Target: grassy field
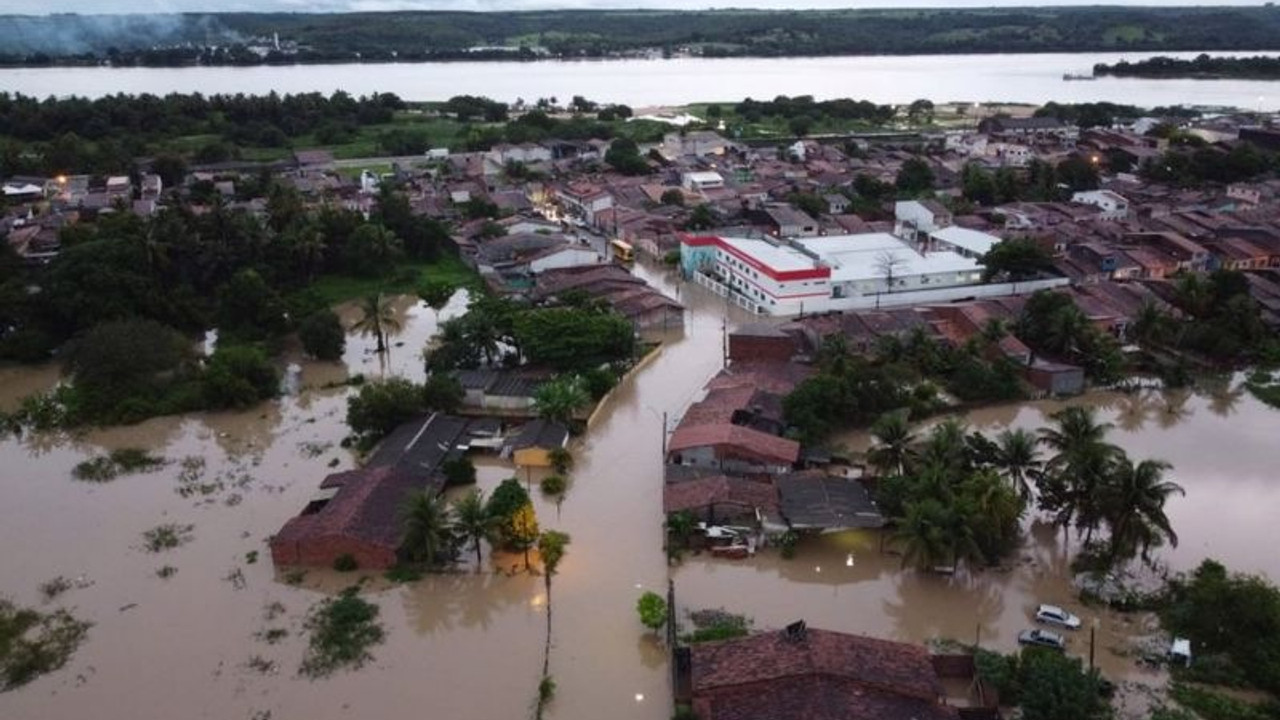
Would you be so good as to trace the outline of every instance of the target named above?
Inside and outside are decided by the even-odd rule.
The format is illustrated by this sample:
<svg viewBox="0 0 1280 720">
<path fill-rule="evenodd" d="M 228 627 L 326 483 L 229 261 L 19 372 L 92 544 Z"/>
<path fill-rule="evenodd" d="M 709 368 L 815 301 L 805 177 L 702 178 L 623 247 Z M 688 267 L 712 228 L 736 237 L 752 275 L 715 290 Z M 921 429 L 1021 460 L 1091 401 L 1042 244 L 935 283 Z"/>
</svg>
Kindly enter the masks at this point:
<svg viewBox="0 0 1280 720">
<path fill-rule="evenodd" d="M 425 282 L 446 282 L 456 286 L 474 286 L 480 283 L 480 278 L 455 255 L 447 255 L 435 263 L 407 263 L 400 266 L 390 276 L 379 278 L 367 278 L 339 275 L 328 275 L 318 278 L 307 291 L 315 294 L 327 304 L 332 305 L 378 293 L 395 294 L 412 293 Z"/>
</svg>

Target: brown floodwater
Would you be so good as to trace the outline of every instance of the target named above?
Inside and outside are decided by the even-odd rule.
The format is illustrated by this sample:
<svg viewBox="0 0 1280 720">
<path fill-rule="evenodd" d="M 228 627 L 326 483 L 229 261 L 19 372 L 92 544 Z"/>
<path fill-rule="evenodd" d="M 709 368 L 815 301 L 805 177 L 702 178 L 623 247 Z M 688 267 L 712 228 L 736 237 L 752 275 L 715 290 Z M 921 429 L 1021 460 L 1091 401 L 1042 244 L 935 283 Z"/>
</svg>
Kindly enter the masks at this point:
<svg viewBox="0 0 1280 720">
<path fill-rule="evenodd" d="M 379 605 L 387 636 L 365 668 L 314 682 L 297 676 L 305 644 L 302 621 L 312 604 L 361 577 L 314 570 L 293 586 L 271 566 L 265 539 L 309 499 L 322 476 L 355 463 L 341 447 L 347 388 L 331 385 L 355 374 L 422 376 L 421 348 L 436 330 L 436 314 L 408 296 L 396 304 L 404 324 L 386 361 L 372 354 L 373 338 L 352 337 L 342 363 L 310 363 L 293 354 L 289 395 L 246 412 L 160 418 L 133 427 L 0 441 L 0 545 L 8 550 L 0 569 L 0 592 L 22 604 L 42 605 L 38 585 L 58 575 L 82 582 L 44 607 L 66 607 L 94 624 L 87 641 L 64 669 L 0 697 L 0 719 L 19 720 L 204 717 L 215 718 L 449 718 L 482 720 L 529 717 L 539 676 L 547 599 L 541 577 L 521 572 L 523 557 L 486 552 L 479 569 L 469 555 L 455 572 L 402 586 L 371 578 L 364 593 Z M 1149 620 L 1096 612 L 1071 600 L 1062 533 L 1029 520 L 1026 541 L 1007 571 L 943 577 L 904 571 L 874 533 L 837 533 L 801 543 L 796 558 L 784 561 L 770 550 L 746 562 L 692 556 L 670 569 L 661 546 L 662 412 L 674 421 L 722 364 L 723 327 L 747 319 L 697 288 L 679 286 L 658 271 L 637 270 L 691 307 L 685 330 L 671 335 L 658 356 L 617 389 L 589 432 L 574 443 L 578 464 L 560 507 L 533 492 L 541 526 L 570 532 L 573 541 L 553 585 L 554 639 L 550 668 L 559 686 L 548 717 L 656 720 L 671 715 L 666 654 L 637 621 L 634 601 L 645 588 L 661 592 L 672 577 L 680 608 L 719 607 L 746 614 L 762 629 L 802 618 L 817 626 L 918 642 L 947 637 L 1008 651 L 1038 602 L 1059 602 L 1097 626 L 1096 662 L 1117 679 L 1160 682 L 1125 658 L 1130 637 L 1150 631 Z M 1157 456 L 1175 464 L 1170 476 L 1188 489 L 1167 508 L 1183 542 L 1160 557 L 1178 570 L 1212 555 L 1239 569 L 1280 577 L 1280 562 L 1265 542 L 1280 490 L 1270 480 L 1280 415 L 1227 386 L 1206 394 L 1096 394 L 1083 398 L 1117 426 L 1113 439 L 1135 457 Z M 108 448 L 143 447 L 172 461 L 159 471 L 92 485 L 71 479 L 74 464 Z M 992 433 L 1006 426 L 1039 427 L 1058 403 L 1032 403 L 970 412 L 969 424 Z M 0 369 L 0 408 L 57 381 L 56 369 Z M 167 552 L 148 553 L 141 533 L 162 523 L 192 524 L 191 541 Z M 489 491 L 513 471 L 498 459 L 480 459 L 478 486 Z M 254 636 L 270 628 L 286 628 L 290 635 L 274 645 Z M 1071 636 L 1071 652 L 1087 656 L 1088 635 Z M 441 314 L 445 319 L 466 309 L 461 294 Z M 248 665 L 255 656 L 275 665 L 266 672 Z M 842 441 L 855 448 L 867 440 L 853 432 Z M 166 580 L 155 574 L 164 565 L 178 570 Z"/>
</svg>

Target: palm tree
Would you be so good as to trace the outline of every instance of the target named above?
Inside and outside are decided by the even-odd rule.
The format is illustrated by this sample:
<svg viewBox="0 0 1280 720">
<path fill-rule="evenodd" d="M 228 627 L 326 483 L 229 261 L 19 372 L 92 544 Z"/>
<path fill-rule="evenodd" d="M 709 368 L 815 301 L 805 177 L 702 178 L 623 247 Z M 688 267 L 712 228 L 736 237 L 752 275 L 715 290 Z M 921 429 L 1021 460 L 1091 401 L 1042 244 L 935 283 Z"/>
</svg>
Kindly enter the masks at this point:
<svg viewBox="0 0 1280 720">
<path fill-rule="evenodd" d="M 969 517 L 955 508 L 944 506 L 938 499 L 929 498 L 907 505 L 905 517 L 896 520 L 898 528 L 892 539 L 904 545 L 903 556 L 903 566 L 913 566 L 919 569 L 927 569 L 957 565 L 982 557 L 982 552 L 976 541 Z"/>
<path fill-rule="evenodd" d="M 1038 456 L 1036 436 L 1023 429 L 1003 431 L 997 438 L 998 446 L 996 465 L 1025 503 L 1033 494 L 1032 479 L 1038 476 L 1041 465 Z"/>
<path fill-rule="evenodd" d="M 1167 337 L 1171 324 L 1171 318 L 1153 302 L 1146 300 L 1140 307 L 1134 319 L 1133 323 L 1129 326 L 1127 334 L 1140 345 L 1145 346 L 1161 343 Z"/>
<path fill-rule="evenodd" d="M 474 490 L 453 502 L 452 509 L 455 530 L 461 539 L 472 543 L 476 557 L 478 570 L 482 562 L 481 541 L 492 541 L 498 534 L 501 523 L 500 519 L 493 516 L 487 510 L 483 493 L 479 490 Z"/>
<path fill-rule="evenodd" d="M 552 580 L 566 552 L 567 546 L 570 542 L 570 536 L 566 533 L 548 529 L 540 534 L 537 541 L 539 552 L 542 558 L 547 601 L 546 606 L 547 610 L 546 631 L 544 649 L 544 661 L 538 702 L 536 706 L 536 717 L 541 719 L 546 702 L 554 691 L 554 684 L 549 673 L 549 657 L 551 648 L 552 614 L 551 594 Z M 543 690 L 549 686 L 551 690 Z"/>
<path fill-rule="evenodd" d="M 1074 519 L 1078 528 L 1085 528 L 1087 543 L 1101 521 L 1097 492 L 1105 480 L 1112 460 L 1120 452 L 1118 448 L 1105 442 L 1106 434 L 1114 427 L 1109 423 L 1099 423 L 1092 408 L 1073 406 L 1054 413 L 1051 417 L 1056 426 L 1040 429 L 1040 442 L 1055 452 L 1046 465 L 1046 472 L 1055 476 L 1050 484 L 1056 491 L 1042 495 L 1042 507 L 1054 513 L 1056 522 L 1067 528 Z"/>
<path fill-rule="evenodd" d="M 565 424 L 569 423 L 579 409 L 590 403 L 590 397 L 578 376 L 560 376 L 538 387 L 534 394 L 534 407 L 540 417 Z"/>
<path fill-rule="evenodd" d="M 947 511 L 938 501 L 931 498 L 907 505 L 904 517 L 894 520 L 897 529 L 892 538 L 895 543 L 903 543 L 902 567 L 912 566 L 922 570 L 943 565 L 950 559 L 952 547 L 949 539 Z"/>
<path fill-rule="evenodd" d="M 1184 495 L 1185 491 L 1177 483 L 1163 480 L 1163 473 L 1172 467 L 1164 461 L 1147 459 L 1135 464 L 1123 455 L 1115 461 L 1103 492 L 1103 505 L 1110 531 L 1109 555 L 1113 561 L 1139 554 L 1144 561 L 1149 560 L 1150 549 L 1161 546 L 1166 539 L 1173 547 L 1177 546 L 1178 539 L 1164 510 L 1164 506 L 1169 497 L 1175 494 Z"/>
<path fill-rule="evenodd" d="M 412 560 L 434 566 L 441 558 L 447 546 L 453 530 L 451 519 L 447 508 L 440 497 L 430 492 L 415 492 L 406 500 L 401 512 L 403 525 L 402 546 Z"/>
<path fill-rule="evenodd" d="M 400 320 L 396 317 L 391 298 L 380 293 L 367 296 L 360 302 L 361 318 L 350 328 L 364 335 L 373 334 L 377 339 L 376 352 L 382 355 L 387 349 L 385 339 L 387 335 L 398 333 L 402 326 Z"/>
<path fill-rule="evenodd" d="M 969 463 L 965 427 L 958 419 L 951 417 L 934 426 L 920 453 L 922 464 L 933 465 L 951 472 L 962 472 Z"/>
<path fill-rule="evenodd" d="M 904 475 L 916 455 L 913 447 L 917 439 L 911 431 L 907 410 L 898 410 L 881 416 L 871 428 L 871 433 L 877 444 L 868 452 L 868 461 L 883 475 Z"/>
</svg>

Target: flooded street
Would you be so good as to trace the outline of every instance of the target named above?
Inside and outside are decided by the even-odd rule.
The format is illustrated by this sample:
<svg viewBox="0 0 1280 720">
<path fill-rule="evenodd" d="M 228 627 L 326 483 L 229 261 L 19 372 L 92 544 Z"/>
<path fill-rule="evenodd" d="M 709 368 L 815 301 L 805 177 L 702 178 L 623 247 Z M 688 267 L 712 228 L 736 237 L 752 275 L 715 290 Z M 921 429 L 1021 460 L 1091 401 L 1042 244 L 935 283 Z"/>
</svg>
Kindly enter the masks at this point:
<svg viewBox="0 0 1280 720">
<path fill-rule="evenodd" d="M 0 442 L 0 544 L 8 550 L 0 569 L 0 592 L 21 604 L 42 607 L 38 585 L 59 575 L 84 581 L 45 607 L 65 606 L 95 626 L 67 667 L 14 692 L 0 694 L 0 716 L 6 720 L 82 720 L 86 718 L 438 718 L 480 720 L 530 717 L 541 666 L 546 599 L 542 578 L 519 571 L 523 557 L 487 554 L 479 572 L 468 554 L 455 572 L 402 586 L 371 577 L 366 596 L 379 605 L 387 637 L 367 667 L 313 682 L 296 674 L 306 643 L 301 621 L 315 601 L 358 580 L 361 573 L 309 572 L 295 585 L 272 567 L 265 539 L 310 498 L 323 475 L 355 465 L 342 447 L 348 376 L 394 374 L 422 379 L 421 348 L 436 329 L 436 313 L 409 297 L 396 304 L 405 324 L 385 364 L 370 352 L 373 338 L 351 337 L 342 364 L 315 364 L 295 358 L 299 392 L 244 413 L 183 416 L 65 438 L 27 438 Z M 540 524 L 573 536 L 553 586 L 554 630 L 551 671 L 559 687 L 547 717 L 657 720 L 671 717 L 666 653 L 640 625 L 633 606 L 643 588 L 662 592 L 671 576 L 681 608 L 721 607 L 753 617 L 757 628 L 775 627 L 802 617 L 815 626 L 912 641 L 946 637 L 1008 651 L 1038 602 L 1058 602 L 1098 625 L 1097 661 L 1115 679 L 1155 680 L 1110 651 L 1132 632 L 1132 619 L 1085 609 L 1071 599 L 1062 533 L 1034 522 L 1009 571 L 946 578 L 900 571 L 898 557 L 882 553 L 877 533 L 839 533 L 800 544 L 796 558 L 783 561 L 772 550 L 745 562 L 691 556 L 669 570 L 661 545 L 662 413 L 672 425 L 721 365 L 725 303 L 693 287 L 677 288 L 651 270 L 637 270 L 692 309 L 684 331 L 615 391 L 589 432 L 575 442 L 576 468 L 561 507 L 532 492 Z M 1212 555 L 1234 568 L 1280 578 L 1280 559 L 1259 541 L 1271 531 L 1270 509 L 1280 506 L 1280 488 L 1272 479 L 1280 415 L 1245 394 L 1146 394 L 1095 394 L 1077 401 L 1094 404 L 1116 428 L 1111 439 L 1135 458 L 1160 457 L 1175 465 L 1169 476 L 1188 490 L 1166 508 L 1182 543 L 1160 554 L 1174 569 L 1185 569 Z M 71 479 L 73 465 L 106 449 L 140 446 L 171 461 L 157 471 L 95 485 Z M 993 433 L 1007 426 L 1038 428 L 1060 404 L 1047 402 L 985 409 L 967 415 L 971 427 Z M 56 369 L 0 369 L 0 407 L 10 408 L 24 395 L 55 383 Z M 141 533 L 164 522 L 194 525 L 190 543 L 158 554 L 144 550 Z M 498 460 L 478 459 L 479 487 L 489 491 L 513 471 Z M 290 635 L 274 645 L 254 635 L 284 627 Z M 1088 633 L 1071 637 L 1071 653 L 1087 656 Z M 441 314 L 444 319 L 466 310 L 461 293 Z M 275 664 L 266 671 L 248 666 L 254 656 Z M 853 432 L 843 441 L 854 449 L 866 439 Z M 156 574 L 165 565 L 177 569 L 167 580 Z"/>
</svg>

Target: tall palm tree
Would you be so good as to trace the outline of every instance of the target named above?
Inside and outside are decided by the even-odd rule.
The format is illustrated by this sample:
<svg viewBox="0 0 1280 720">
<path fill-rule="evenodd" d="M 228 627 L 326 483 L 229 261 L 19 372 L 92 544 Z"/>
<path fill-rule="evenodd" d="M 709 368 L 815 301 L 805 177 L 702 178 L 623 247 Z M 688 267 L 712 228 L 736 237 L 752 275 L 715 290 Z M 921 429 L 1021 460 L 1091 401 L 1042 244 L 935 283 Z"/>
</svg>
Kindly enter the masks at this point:
<svg viewBox="0 0 1280 720">
<path fill-rule="evenodd" d="M 1055 452 L 1046 465 L 1046 472 L 1054 476 L 1050 485 L 1055 486 L 1055 492 L 1047 494 L 1048 505 L 1042 500 L 1042 507 L 1054 513 L 1056 522 L 1068 528 L 1074 519 L 1078 528 L 1084 528 L 1087 543 L 1102 520 L 1099 510 L 1098 490 L 1105 481 L 1112 461 L 1119 453 L 1119 448 L 1105 442 L 1106 434 L 1114 427 L 1109 423 L 1098 422 L 1093 408 L 1072 406 L 1051 415 L 1055 425 L 1040 430 L 1040 442 Z"/>
<path fill-rule="evenodd" d="M 958 474 L 964 471 L 969 464 L 968 446 L 965 427 L 958 419 L 951 417 L 941 422 L 933 428 L 921 451 L 921 463 L 936 466 Z"/>
<path fill-rule="evenodd" d="M 908 411 L 904 409 L 882 415 L 871 428 L 871 433 L 877 443 L 868 453 L 868 461 L 882 475 L 904 475 L 917 454 L 913 447 L 917 440 L 916 436 L 912 433 L 908 419 Z"/>
<path fill-rule="evenodd" d="M 416 492 L 408 497 L 401 510 L 403 527 L 402 546 L 412 560 L 434 566 L 442 558 L 453 530 L 452 523 L 448 509 L 440 497 L 431 492 Z"/>
<path fill-rule="evenodd" d="M 1033 495 L 1032 482 L 1039 474 L 1041 466 L 1038 454 L 1036 437 L 1029 431 L 1020 428 L 1013 430 L 1005 430 L 997 438 L 998 449 L 996 457 L 996 465 L 1003 475 L 1010 483 L 1025 503 Z"/>
<path fill-rule="evenodd" d="M 353 325 L 351 329 L 365 335 L 373 334 L 377 341 L 376 352 L 382 355 L 386 350 L 386 335 L 398 333 L 402 327 L 400 320 L 396 317 L 391 298 L 380 293 L 367 296 L 360 303 L 361 318 Z"/>
<path fill-rule="evenodd" d="M 1126 334 L 1140 345 L 1147 346 L 1163 342 L 1167 337 L 1173 320 L 1152 301 L 1146 300 L 1140 307 Z"/>
<path fill-rule="evenodd" d="M 952 548 L 948 526 L 947 510 L 936 500 L 931 498 L 906 505 L 905 516 L 894 521 L 897 529 L 892 538 L 895 543 L 901 543 L 903 547 L 902 567 L 912 566 L 918 569 L 927 569 L 943 565 L 950 559 Z"/>
<path fill-rule="evenodd" d="M 1185 495 L 1184 489 L 1176 483 L 1164 480 L 1163 475 L 1171 466 L 1164 461 L 1147 459 L 1135 464 L 1126 457 L 1120 457 L 1113 463 L 1111 472 L 1103 492 L 1103 505 L 1110 531 L 1109 554 L 1113 561 L 1138 555 L 1145 561 L 1149 560 L 1150 549 L 1161 546 L 1166 539 L 1173 547 L 1177 546 L 1178 539 L 1164 510 L 1165 502 L 1174 494 Z"/>
<path fill-rule="evenodd" d="M 502 521 L 488 512 L 482 491 L 474 490 L 452 502 L 452 510 L 455 531 L 462 539 L 472 544 L 476 556 L 477 570 L 481 565 L 482 560 L 481 549 L 481 541 L 492 541 L 497 537 Z"/>
</svg>

